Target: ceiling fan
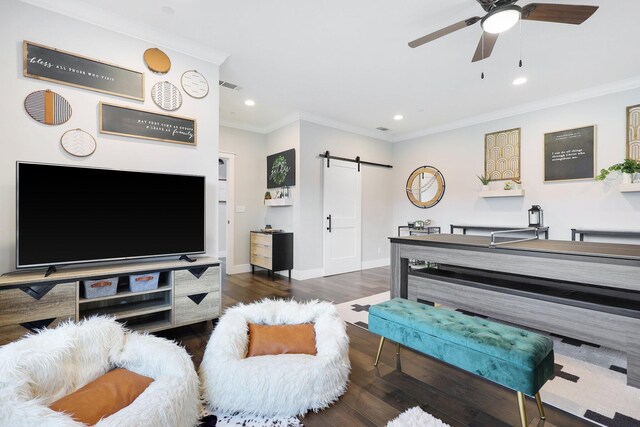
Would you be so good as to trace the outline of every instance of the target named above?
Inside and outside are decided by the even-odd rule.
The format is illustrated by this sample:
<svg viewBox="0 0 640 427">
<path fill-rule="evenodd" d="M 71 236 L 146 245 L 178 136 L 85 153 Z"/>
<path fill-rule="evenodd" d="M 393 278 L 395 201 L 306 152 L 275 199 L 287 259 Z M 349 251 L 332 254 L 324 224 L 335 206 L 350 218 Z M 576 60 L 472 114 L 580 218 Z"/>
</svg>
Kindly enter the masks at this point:
<svg viewBox="0 0 640 427">
<path fill-rule="evenodd" d="M 415 48 L 456 31 L 472 25 L 479 21 L 483 30 L 483 34 L 473 57 L 472 62 L 483 60 L 490 56 L 497 40 L 499 34 L 511 28 L 520 20 L 530 20 L 579 25 L 593 15 L 599 6 L 572 5 L 541 3 L 532 3 L 522 7 L 515 5 L 518 0 L 476 0 L 487 13 L 483 18 L 477 16 L 461 21 L 407 43 L 411 48 Z"/>
</svg>

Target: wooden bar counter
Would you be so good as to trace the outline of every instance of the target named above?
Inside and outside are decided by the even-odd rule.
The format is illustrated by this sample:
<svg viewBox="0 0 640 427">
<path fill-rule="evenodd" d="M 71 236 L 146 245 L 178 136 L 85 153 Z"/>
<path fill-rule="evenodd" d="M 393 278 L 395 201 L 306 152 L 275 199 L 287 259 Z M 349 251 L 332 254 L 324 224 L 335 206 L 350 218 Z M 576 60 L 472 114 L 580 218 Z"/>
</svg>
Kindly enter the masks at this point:
<svg viewBox="0 0 640 427">
<path fill-rule="evenodd" d="M 438 235 L 391 237 L 391 296 L 440 303 L 505 321 L 626 351 L 628 360 L 627 384 L 640 388 L 640 245 L 546 240 L 535 240 L 513 243 L 502 241 L 495 247 L 490 247 L 490 237 L 462 235 L 442 234 Z M 437 267 L 414 272 L 409 269 L 408 259 L 423 260 Z"/>
</svg>

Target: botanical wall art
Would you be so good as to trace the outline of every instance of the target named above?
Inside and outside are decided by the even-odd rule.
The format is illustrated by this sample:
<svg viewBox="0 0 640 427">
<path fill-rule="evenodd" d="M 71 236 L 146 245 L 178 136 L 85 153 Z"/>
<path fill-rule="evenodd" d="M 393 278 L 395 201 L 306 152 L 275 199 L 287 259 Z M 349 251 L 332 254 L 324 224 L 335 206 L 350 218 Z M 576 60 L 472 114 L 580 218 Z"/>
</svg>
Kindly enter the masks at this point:
<svg viewBox="0 0 640 427">
<path fill-rule="evenodd" d="M 23 41 L 23 72 L 26 77 L 49 81 L 138 100 L 144 101 L 144 74 L 136 71 L 103 62 L 60 50 L 25 41 Z"/>
<path fill-rule="evenodd" d="M 595 176 L 595 126 L 584 127 L 548 133 L 544 134 L 544 166 L 545 182 L 556 181 L 586 179 L 593 179 Z"/>
<path fill-rule="evenodd" d="M 185 144 L 196 145 L 196 120 L 172 115 L 158 113 L 104 103 L 100 103 L 99 107 L 100 117 L 100 133 L 134 137 L 138 138 Z"/>
<path fill-rule="evenodd" d="M 295 185 L 295 149 L 291 149 L 289 150 L 274 154 L 267 157 L 267 187 L 268 189 Z"/>
<path fill-rule="evenodd" d="M 627 135 L 626 158 L 636 160 L 640 160 L 640 105 L 635 105 L 627 108 Z"/>
<path fill-rule="evenodd" d="M 71 118 L 72 112 L 72 108 L 66 99 L 60 95 L 49 90 L 35 91 L 26 97 L 24 103 L 25 109 L 29 116 L 40 123 L 50 125 L 59 125 L 65 123 Z"/>
<path fill-rule="evenodd" d="M 520 128 L 490 133 L 485 135 L 485 177 L 492 181 L 503 180 L 516 180 L 520 179 Z"/>
</svg>

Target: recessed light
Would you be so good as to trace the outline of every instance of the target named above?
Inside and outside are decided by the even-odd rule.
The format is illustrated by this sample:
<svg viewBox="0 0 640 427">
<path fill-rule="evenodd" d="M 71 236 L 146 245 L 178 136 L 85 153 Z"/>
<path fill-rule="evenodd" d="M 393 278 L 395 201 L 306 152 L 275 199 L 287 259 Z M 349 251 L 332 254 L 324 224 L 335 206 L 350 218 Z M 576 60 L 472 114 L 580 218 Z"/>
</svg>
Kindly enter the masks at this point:
<svg viewBox="0 0 640 427">
<path fill-rule="evenodd" d="M 514 85 L 518 86 L 523 84 L 527 82 L 527 78 L 525 77 L 518 77 L 513 81 L 513 85 Z"/>
<path fill-rule="evenodd" d="M 247 106 L 255 106 L 255 101 L 251 99 L 246 99 L 248 100 L 245 100 L 244 104 Z"/>
<path fill-rule="evenodd" d="M 399 114 L 398 114 L 393 117 L 394 119 L 394 120 L 398 121 L 403 119 L 404 118 L 403 115 Z"/>
<path fill-rule="evenodd" d="M 169 15 L 173 15 L 175 12 L 176 11 L 172 8 L 168 6 L 165 6 L 160 9 L 165 13 Z"/>
</svg>

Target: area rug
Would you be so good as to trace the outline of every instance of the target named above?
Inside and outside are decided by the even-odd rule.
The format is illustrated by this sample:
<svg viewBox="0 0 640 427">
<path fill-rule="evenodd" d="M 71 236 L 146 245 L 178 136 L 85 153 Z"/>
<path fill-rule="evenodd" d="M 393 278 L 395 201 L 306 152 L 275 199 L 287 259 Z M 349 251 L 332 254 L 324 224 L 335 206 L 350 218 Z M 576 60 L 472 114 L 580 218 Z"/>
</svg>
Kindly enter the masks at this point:
<svg viewBox="0 0 640 427">
<path fill-rule="evenodd" d="M 228 414 L 216 412 L 210 414 L 208 411 L 204 411 L 201 421 L 201 427 L 303 427 L 303 425 L 296 417 L 284 418 L 268 418 L 257 416 L 242 416 L 235 414 Z"/>
<path fill-rule="evenodd" d="M 419 407 L 415 407 L 410 409 L 409 409 L 401 414 L 396 418 L 389 422 L 386 427 L 451 427 L 424 411 Z"/>
<path fill-rule="evenodd" d="M 626 355 L 622 352 L 562 336 L 536 331 L 551 338 L 554 342 L 555 362 L 555 378 L 547 382 L 540 392 L 544 402 L 565 411 L 605 427 L 640 427 L 640 389 L 626 386 Z M 338 312 L 345 321 L 368 330 L 368 308 L 372 305 L 389 300 L 389 291 L 337 305 Z M 485 317 L 459 309 L 463 314 Z"/>
</svg>

